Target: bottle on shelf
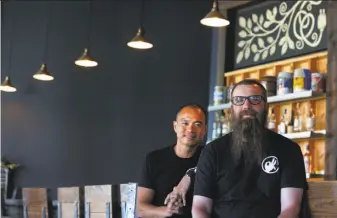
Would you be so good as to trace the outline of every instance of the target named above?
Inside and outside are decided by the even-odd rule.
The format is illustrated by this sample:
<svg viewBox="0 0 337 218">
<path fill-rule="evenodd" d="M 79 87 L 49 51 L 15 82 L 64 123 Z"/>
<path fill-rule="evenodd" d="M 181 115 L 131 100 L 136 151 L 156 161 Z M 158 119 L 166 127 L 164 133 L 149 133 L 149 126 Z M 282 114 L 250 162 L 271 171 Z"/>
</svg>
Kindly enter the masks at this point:
<svg viewBox="0 0 337 218">
<path fill-rule="evenodd" d="M 228 88 L 227 91 L 227 103 L 230 103 L 231 101 L 231 93 L 233 86 L 234 88 L 235 83 L 231 83 Z"/>
<path fill-rule="evenodd" d="M 284 117 L 285 127 L 287 130 L 287 125 L 288 127 L 290 121 L 287 111 L 287 109 L 284 109 Z M 287 132 L 286 129 L 285 132 Z"/>
<path fill-rule="evenodd" d="M 297 103 L 296 106 L 295 114 L 294 119 L 294 132 L 301 132 L 303 131 L 302 124 L 303 124 L 302 120 L 303 120 L 301 111 L 299 103 Z"/>
<path fill-rule="evenodd" d="M 307 179 L 311 177 L 310 176 L 312 172 L 312 156 L 310 152 L 309 144 L 308 143 L 305 147 L 305 152 L 303 156 L 304 156 L 304 161 L 306 176 Z"/>
<path fill-rule="evenodd" d="M 274 108 L 271 108 L 271 112 L 268 117 L 267 128 L 273 131 L 275 131 L 276 125 L 276 119 L 275 117 Z"/>
<path fill-rule="evenodd" d="M 217 111 L 215 114 L 215 118 L 213 123 L 212 136 L 212 140 L 214 140 L 219 137 L 220 134 L 218 133 L 221 133 L 221 125 L 219 115 Z"/>
<path fill-rule="evenodd" d="M 286 108 L 283 114 L 282 114 L 280 122 L 278 126 L 278 133 L 281 134 L 285 134 L 286 132 L 286 118 L 285 113 L 286 115 Z"/>
<path fill-rule="evenodd" d="M 212 139 L 210 140 L 213 140 L 217 138 L 216 136 L 216 132 L 217 124 L 215 120 L 213 123 L 212 135 Z"/>
<path fill-rule="evenodd" d="M 289 121 L 287 127 L 287 131 L 286 129 L 287 133 L 293 133 L 294 131 L 294 112 L 292 111 Z"/>
<path fill-rule="evenodd" d="M 297 108 L 296 109 L 294 112 L 293 128 L 294 133 L 295 132 L 299 132 L 299 116 Z M 297 105 L 299 105 L 298 102 Z"/>
<path fill-rule="evenodd" d="M 223 115 L 221 116 L 222 120 L 221 119 L 222 127 L 222 132 L 221 134 L 222 136 L 228 134 L 230 131 L 230 127 L 228 117 L 226 113 L 226 112 L 223 111 Z"/>
<path fill-rule="evenodd" d="M 307 131 L 314 131 L 315 121 L 315 115 L 313 111 L 313 108 L 310 106 L 309 112 L 307 109 L 308 112 L 307 113 L 306 125 Z"/>
</svg>

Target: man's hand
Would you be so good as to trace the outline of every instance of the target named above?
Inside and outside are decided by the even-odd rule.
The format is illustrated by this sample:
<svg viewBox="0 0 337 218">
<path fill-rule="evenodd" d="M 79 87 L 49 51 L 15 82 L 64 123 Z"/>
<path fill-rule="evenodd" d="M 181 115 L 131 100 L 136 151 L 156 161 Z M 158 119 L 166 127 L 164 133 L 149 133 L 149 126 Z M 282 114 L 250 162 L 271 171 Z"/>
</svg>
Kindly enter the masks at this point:
<svg viewBox="0 0 337 218">
<path fill-rule="evenodd" d="M 183 198 L 183 193 L 180 192 L 177 187 L 174 187 L 173 191 L 170 194 L 169 193 L 164 202 L 164 204 L 168 206 L 166 207 L 172 208 L 176 210 L 178 209 L 178 210 L 182 207 L 186 205 L 185 198 Z"/>
<path fill-rule="evenodd" d="M 148 218 L 159 218 L 170 217 L 174 214 L 178 214 L 179 210 L 173 207 L 165 206 L 160 207 L 152 205 L 151 202 L 155 193 L 154 190 L 142 187 L 138 187 L 137 204 L 137 214 L 139 217 Z"/>
<path fill-rule="evenodd" d="M 173 191 L 166 197 L 164 204 L 167 205 L 169 206 L 167 207 L 179 208 L 179 209 L 184 206 L 186 206 L 186 194 L 190 186 L 191 182 L 191 180 L 189 176 L 185 175 L 182 179 L 178 185 L 179 186 L 174 187 Z"/>
<path fill-rule="evenodd" d="M 162 207 L 158 207 L 158 210 L 160 211 L 158 211 L 162 218 L 163 217 L 170 217 L 174 214 L 179 214 L 179 209 L 171 207 L 165 206 L 160 206 Z"/>
</svg>

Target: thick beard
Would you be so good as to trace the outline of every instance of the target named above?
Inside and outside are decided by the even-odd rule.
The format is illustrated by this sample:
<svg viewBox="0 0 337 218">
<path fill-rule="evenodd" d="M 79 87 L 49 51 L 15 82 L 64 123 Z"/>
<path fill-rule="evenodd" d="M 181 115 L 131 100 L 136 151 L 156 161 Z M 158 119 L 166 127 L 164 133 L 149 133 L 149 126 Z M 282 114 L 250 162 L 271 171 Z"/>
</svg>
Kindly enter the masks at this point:
<svg viewBox="0 0 337 218">
<path fill-rule="evenodd" d="M 233 128 L 232 136 L 231 151 L 235 162 L 240 164 L 241 158 L 243 158 L 245 165 L 250 168 L 251 167 L 261 163 L 264 152 L 264 148 L 263 141 L 265 133 L 266 112 L 264 111 L 260 114 L 252 110 L 247 110 L 241 112 L 237 118 L 232 112 L 231 124 Z M 245 115 L 250 115 L 254 117 L 253 119 L 245 119 L 241 118 Z"/>
</svg>

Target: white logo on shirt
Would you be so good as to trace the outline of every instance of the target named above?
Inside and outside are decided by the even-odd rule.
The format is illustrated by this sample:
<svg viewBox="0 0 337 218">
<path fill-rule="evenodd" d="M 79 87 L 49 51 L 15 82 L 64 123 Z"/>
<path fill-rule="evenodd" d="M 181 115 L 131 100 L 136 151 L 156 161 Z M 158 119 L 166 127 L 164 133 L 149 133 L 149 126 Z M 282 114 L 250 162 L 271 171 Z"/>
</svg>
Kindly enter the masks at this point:
<svg viewBox="0 0 337 218">
<path fill-rule="evenodd" d="M 273 174 L 277 172 L 278 172 L 279 168 L 279 162 L 277 157 L 273 156 L 268 156 L 270 157 L 267 157 L 263 160 L 261 166 L 262 164 L 262 170 L 267 173 L 269 174 Z"/>
</svg>

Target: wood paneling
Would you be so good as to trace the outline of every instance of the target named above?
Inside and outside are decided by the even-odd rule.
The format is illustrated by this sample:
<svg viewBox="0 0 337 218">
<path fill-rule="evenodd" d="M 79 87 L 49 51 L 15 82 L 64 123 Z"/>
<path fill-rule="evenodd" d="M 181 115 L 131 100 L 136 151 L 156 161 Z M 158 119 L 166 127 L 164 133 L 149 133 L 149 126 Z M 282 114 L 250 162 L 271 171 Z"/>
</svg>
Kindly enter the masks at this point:
<svg viewBox="0 0 337 218">
<path fill-rule="evenodd" d="M 326 162 L 325 160 L 326 169 L 325 180 L 337 180 L 337 116 L 337 21 L 337 1 L 329 1 L 327 14 L 328 18 L 328 56 L 327 89 L 327 105 L 326 128 L 327 132 L 326 149 Z"/>
<path fill-rule="evenodd" d="M 337 216 L 337 181 L 324 181 L 322 182 L 309 182 L 309 193 L 308 191 L 309 204 L 313 218 L 336 218 Z"/>
</svg>

